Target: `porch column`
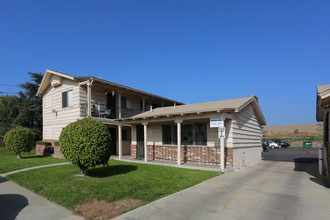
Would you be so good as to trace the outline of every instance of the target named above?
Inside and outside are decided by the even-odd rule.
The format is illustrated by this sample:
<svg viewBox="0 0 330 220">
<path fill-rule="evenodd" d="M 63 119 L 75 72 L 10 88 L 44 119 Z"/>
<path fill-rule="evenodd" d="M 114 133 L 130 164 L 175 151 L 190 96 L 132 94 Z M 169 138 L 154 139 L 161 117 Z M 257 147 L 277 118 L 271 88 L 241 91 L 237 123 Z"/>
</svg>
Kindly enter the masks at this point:
<svg viewBox="0 0 330 220">
<path fill-rule="evenodd" d="M 147 123 L 142 123 L 142 124 L 144 127 L 144 162 L 147 162 L 147 152 L 148 154 L 147 147 L 147 127 L 148 123 L 146 122 Z"/>
<path fill-rule="evenodd" d="M 90 118 L 91 114 L 91 88 L 93 81 L 94 80 L 91 80 L 87 82 L 87 116 L 89 116 Z"/>
<path fill-rule="evenodd" d="M 177 123 L 177 165 L 181 165 L 181 126 L 182 120 L 178 120 L 174 121 Z"/>
<path fill-rule="evenodd" d="M 119 159 L 122 159 L 122 126 L 120 123 L 118 126 L 118 143 L 119 147 L 118 145 L 119 151 Z"/>
<path fill-rule="evenodd" d="M 221 156 L 220 161 L 221 167 L 221 171 L 224 172 L 225 164 L 225 149 L 224 151 L 225 147 L 225 140 L 224 138 L 220 138 L 220 154 Z"/>
<path fill-rule="evenodd" d="M 121 107 L 121 94 L 122 93 L 118 92 L 118 109 L 119 107 L 118 112 L 118 117 L 120 120 L 122 115 L 121 112 L 122 108 Z"/>
</svg>

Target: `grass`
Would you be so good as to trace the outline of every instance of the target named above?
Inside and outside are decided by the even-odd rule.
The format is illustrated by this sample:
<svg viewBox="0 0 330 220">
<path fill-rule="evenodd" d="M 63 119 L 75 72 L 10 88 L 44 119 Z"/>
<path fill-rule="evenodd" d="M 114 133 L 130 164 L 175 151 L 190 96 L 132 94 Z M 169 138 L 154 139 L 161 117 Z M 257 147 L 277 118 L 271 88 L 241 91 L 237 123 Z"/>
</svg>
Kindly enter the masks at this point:
<svg viewBox="0 0 330 220">
<path fill-rule="evenodd" d="M 283 141 L 288 141 L 292 142 L 297 141 L 322 141 L 323 139 L 323 135 L 319 135 L 311 136 L 312 135 L 299 136 L 291 135 L 283 136 L 277 135 L 279 136 L 274 136 L 268 135 L 270 136 L 265 136 L 264 139 L 270 140 L 275 139 L 279 139 Z"/>
<path fill-rule="evenodd" d="M 90 176 L 85 177 L 77 176 L 80 172 L 79 168 L 74 165 L 66 165 L 58 167 L 50 167 L 18 173 L 7 176 L 9 179 L 69 209 L 73 209 L 75 205 L 80 204 L 87 200 L 96 199 L 111 202 L 124 198 L 140 199 L 145 204 L 165 196 L 195 185 L 215 176 L 219 175 L 219 172 L 209 171 L 194 170 L 147 164 L 133 163 L 114 160 L 110 160 L 108 168 L 101 166 L 89 170 Z"/>
<path fill-rule="evenodd" d="M 67 160 L 54 158 L 50 156 L 40 156 L 35 154 L 35 150 L 34 150 L 29 153 L 22 153 L 21 155 L 22 159 L 17 159 L 15 153 L 9 151 L 4 147 L 0 147 L 0 173 L 3 173 L 21 169 L 36 166 L 49 164 L 56 163 L 67 162 Z"/>
</svg>

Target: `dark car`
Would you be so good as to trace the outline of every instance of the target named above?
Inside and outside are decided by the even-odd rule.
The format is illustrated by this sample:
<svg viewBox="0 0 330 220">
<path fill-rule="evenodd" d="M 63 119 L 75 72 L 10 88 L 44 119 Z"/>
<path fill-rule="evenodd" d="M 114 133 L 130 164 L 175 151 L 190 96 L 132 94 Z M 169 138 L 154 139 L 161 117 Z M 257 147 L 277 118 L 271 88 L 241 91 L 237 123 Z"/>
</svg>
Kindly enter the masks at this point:
<svg viewBox="0 0 330 220">
<path fill-rule="evenodd" d="M 290 146 L 290 142 L 284 141 L 282 141 L 281 144 L 282 147 L 289 147 Z"/>
<path fill-rule="evenodd" d="M 262 140 L 262 145 L 263 151 L 268 151 L 269 149 L 269 141 L 267 140 Z"/>
<path fill-rule="evenodd" d="M 286 147 L 290 146 L 290 142 L 285 142 L 278 139 L 273 139 L 275 140 L 271 140 L 274 142 L 278 144 L 279 144 L 280 148 L 286 148 Z"/>
</svg>

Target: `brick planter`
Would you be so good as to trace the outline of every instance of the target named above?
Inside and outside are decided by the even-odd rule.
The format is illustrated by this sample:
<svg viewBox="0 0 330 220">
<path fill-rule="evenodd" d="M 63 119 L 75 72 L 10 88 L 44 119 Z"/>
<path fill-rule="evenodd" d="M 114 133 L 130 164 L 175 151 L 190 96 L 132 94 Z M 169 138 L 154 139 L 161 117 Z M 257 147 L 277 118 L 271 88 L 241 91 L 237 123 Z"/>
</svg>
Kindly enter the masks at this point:
<svg viewBox="0 0 330 220">
<path fill-rule="evenodd" d="M 44 144 L 37 144 L 36 147 L 36 155 L 45 155 L 46 145 Z"/>
<path fill-rule="evenodd" d="M 51 143 L 51 145 L 41 144 L 37 144 L 36 147 L 36 154 L 38 155 L 51 156 L 57 158 L 64 159 L 64 157 L 60 151 L 60 147 L 55 145 L 56 140 L 44 140 Z M 54 153 L 50 154 L 46 152 L 48 147 L 50 147 L 50 146 L 54 148 Z"/>
</svg>

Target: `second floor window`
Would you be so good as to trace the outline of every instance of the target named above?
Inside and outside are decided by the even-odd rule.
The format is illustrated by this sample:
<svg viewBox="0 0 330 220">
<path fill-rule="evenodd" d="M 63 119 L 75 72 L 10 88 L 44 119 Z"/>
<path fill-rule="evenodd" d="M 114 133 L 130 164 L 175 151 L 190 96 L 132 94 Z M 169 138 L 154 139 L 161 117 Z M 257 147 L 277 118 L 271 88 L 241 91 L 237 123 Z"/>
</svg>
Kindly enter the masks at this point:
<svg viewBox="0 0 330 220">
<path fill-rule="evenodd" d="M 68 107 L 72 107 L 73 105 L 73 91 L 71 90 L 63 92 L 62 93 L 62 108 Z"/>
<path fill-rule="evenodd" d="M 129 98 L 125 97 L 121 97 L 121 108 L 127 109 L 131 109 L 131 100 Z"/>
</svg>

